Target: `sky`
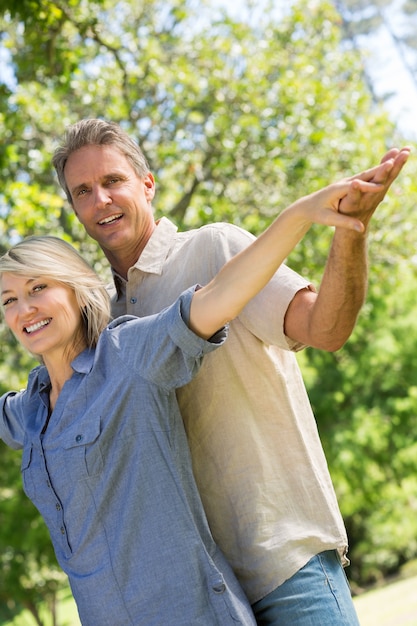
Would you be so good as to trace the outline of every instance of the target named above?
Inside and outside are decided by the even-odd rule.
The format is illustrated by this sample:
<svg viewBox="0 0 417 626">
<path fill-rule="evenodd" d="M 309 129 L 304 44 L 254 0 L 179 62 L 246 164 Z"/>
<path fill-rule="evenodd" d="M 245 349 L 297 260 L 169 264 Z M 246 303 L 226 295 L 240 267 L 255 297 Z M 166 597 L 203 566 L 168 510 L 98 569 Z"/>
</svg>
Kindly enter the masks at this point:
<svg viewBox="0 0 417 626">
<path fill-rule="evenodd" d="M 381 28 L 377 35 L 367 38 L 368 53 L 366 54 L 368 71 L 371 77 L 376 94 L 381 97 L 387 94 L 393 94 L 385 101 L 385 106 L 391 118 L 407 139 L 417 140 L 417 71 L 415 77 L 415 83 L 410 74 L 406 69 L 398 51 L 394 45 L 391 37 L 386 29 Z"/>
</svg>

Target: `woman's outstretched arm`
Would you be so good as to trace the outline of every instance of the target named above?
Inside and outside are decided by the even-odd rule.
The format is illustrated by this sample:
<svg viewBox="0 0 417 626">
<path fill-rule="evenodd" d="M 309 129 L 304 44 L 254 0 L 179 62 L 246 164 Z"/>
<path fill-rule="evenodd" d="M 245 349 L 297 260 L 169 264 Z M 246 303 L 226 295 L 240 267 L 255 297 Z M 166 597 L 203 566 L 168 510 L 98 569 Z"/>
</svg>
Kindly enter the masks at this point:
<svg viewBox="0 0 417 626">
<path fill-rule="evenodd" d="M 370 193 L 378 193 L 382 185 L 370 182 L 379 166 L 357 176 L 334 183 L 297 201 L 284 210 L 264 232 L 247 248 L 230 260 L 208 284 L 196 292 L 191 305 L 189 325 L 194 332 L 204 338 L 209 338 L 220 328 L 238 315 L 243 308 L 268 282 L 289 254 L 305 234 L 313 223 L 353 230 L 362 233 L 366 229 L 361 221 L 338 211 L 340 202 L 349 192 Z"/>
</svg>

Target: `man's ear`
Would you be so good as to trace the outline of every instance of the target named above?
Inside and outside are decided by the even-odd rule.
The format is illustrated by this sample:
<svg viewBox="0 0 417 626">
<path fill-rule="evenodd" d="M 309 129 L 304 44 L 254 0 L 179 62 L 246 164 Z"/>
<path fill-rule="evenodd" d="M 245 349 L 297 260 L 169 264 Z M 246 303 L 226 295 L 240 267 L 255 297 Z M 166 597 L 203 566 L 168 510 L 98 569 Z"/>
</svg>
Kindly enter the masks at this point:
<svg viewBox="0 0 417 626">
<path fill-rule="evenodd" d="M 145 194 L 148 201 L 151 202 L 153 199 L 155 195 L 155 181 L 153 176 L 151 172 L 148 172 L 148 173 L 143 179 L 144 184 L 145 188 Z"/>
</svg>

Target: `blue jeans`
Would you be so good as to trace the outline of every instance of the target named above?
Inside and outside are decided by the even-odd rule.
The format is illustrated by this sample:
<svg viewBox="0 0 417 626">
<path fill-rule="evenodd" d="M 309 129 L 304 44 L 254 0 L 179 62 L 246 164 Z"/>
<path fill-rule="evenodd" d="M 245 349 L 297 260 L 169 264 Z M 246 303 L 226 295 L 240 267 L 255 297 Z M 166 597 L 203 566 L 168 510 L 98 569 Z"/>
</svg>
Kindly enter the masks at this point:
<svg viewBox="0 0 417 626">
<path fill-rule="evenodd" d="M 252 605 L 258 626 L 359 626 L 358 618 L 354 607 L 348 582 L 337 552 L 332 550 L 318 554 L 293 576 L 264 598 Z"/>
</svg>

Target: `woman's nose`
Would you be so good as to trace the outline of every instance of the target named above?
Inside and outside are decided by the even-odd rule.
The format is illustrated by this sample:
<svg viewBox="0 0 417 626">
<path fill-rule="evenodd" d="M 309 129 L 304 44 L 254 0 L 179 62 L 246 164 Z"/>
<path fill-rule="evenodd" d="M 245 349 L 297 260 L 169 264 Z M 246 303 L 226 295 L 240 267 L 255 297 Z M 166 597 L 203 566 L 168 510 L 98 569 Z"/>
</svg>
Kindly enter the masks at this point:
<svg viewBox="0 0 417 626">
<path fill-rule="evenodd" d="M 24 299 L 20 299 L 19 302 L 18 306 L 18 310 L 20 317 L 24 318 L 29 318 L 36 311 L 36 307 L 34 303 L 28 300 Z"/>
</svg>

